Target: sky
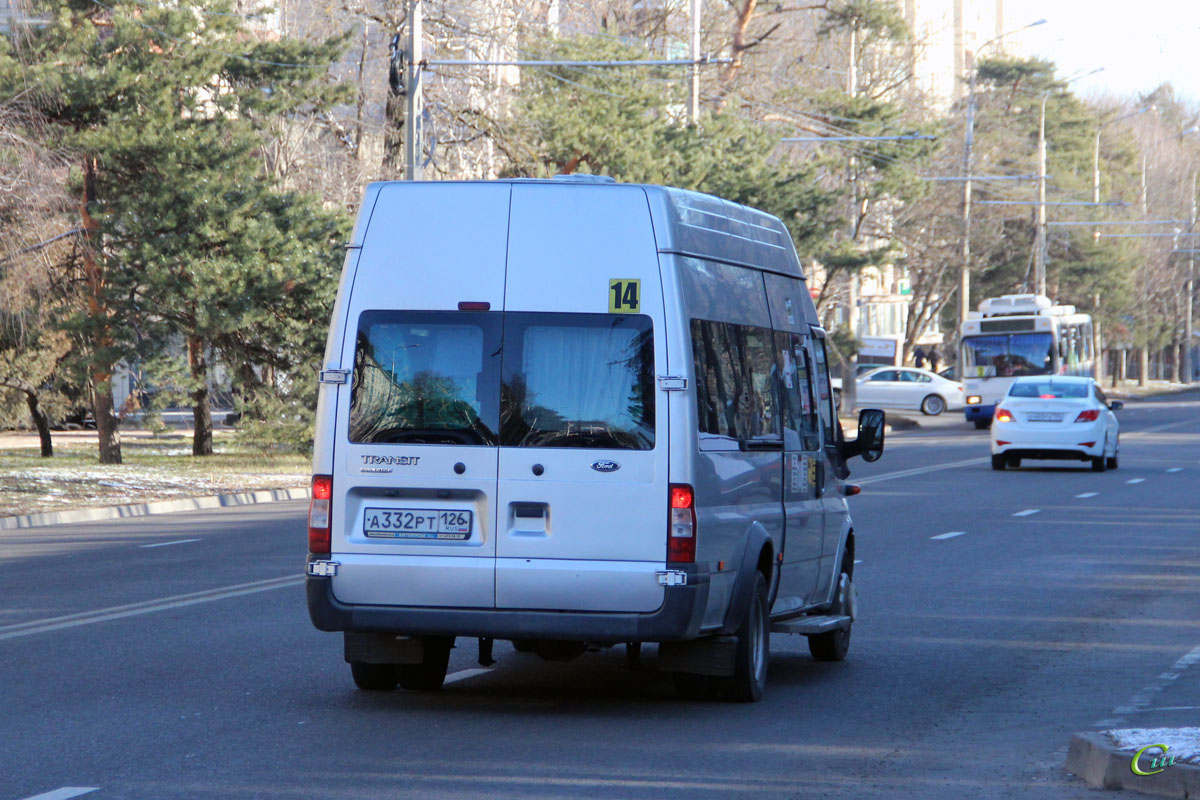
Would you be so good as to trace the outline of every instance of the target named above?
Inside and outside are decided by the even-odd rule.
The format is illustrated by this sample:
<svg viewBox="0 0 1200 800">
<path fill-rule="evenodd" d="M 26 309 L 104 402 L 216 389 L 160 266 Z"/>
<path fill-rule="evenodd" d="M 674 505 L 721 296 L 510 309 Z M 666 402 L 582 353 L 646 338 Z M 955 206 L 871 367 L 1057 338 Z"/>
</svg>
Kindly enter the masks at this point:
<svg viewBox="0 0 1200 800">
<path fill-rule="evenodd" d="M 1004 0 L 1005 15 L 1013 28 L 1044 18 L 1047 23 L 1020 32 L 1013 36 L 1029 54 L 1054 61 L 1062 78 L 1105 67 L 1100 73 L 1077 80 L 1071 84 L 1076 93 L 1084 97 L 1148 93 L 1165 81 L 1172 83 L 1177 93 L 1194 102 L 1200 101 L 1200 2 L 1191 0 Z"/>
</svg>

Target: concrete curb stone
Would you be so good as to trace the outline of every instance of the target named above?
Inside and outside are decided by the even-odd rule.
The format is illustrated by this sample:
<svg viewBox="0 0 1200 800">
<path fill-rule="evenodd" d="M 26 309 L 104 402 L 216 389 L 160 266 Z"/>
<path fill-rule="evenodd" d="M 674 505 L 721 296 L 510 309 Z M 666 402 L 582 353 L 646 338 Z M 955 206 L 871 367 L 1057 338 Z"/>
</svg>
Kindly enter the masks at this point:
<svg viewBox="0 0 1200 800">
<path fill-rule="evenodd" d="M 156 514 L 240 506 L 287 500 L 308 499 L 311 493 L 310 488 L 276 488 L 262 490 L 105 507 L 48 512 L 0 518 L 0 531 L 23 529 L 61 524 L 98 521 L 146 516 Z"/>
<path fill-rule="evenodd" d="M 1096 788 L 1115 790 L 1124 789 L 1161 797 L 1178 798 L 1182 800 L 1200 798 L 1200 764 L 1178 763 L 1153 775 L 1135 775 L 1130 768 L 1135 751 L 1131 749 L 1118 749 L 1105 732 L 1082 732 L 1072 737 L 1064 769 Z"/>
</svg>

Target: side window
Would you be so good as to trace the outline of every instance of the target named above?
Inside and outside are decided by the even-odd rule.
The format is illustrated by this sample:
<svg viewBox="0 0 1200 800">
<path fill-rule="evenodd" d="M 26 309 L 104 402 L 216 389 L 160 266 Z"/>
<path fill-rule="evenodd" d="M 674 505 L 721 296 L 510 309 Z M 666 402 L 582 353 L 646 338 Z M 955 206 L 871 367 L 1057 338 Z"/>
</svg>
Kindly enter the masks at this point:
<svg viewBox="0 0 1200 800">
<path fill-rule="evenodd" d="M 870 378 L 871 381 L 887 382 L 895 382 L 899 380 L 897 372 L 890 370 L 886 370 L 873 374 Z"/>
<path fill-rule="evenodd" d="M 779 437 L 778 412 L 772 384 L 775 368 L 771 331 L 764 328 L 693 319 L 691 329 L 696 381 L 697 412 L 700 432 L 739 441 L 748 441 L 757 437 Z"/>
<path fill-rule="evenodd" d="M 780 383 L 785 450 L 815 450 L 819 448 L 817 406 L 813 396 L 810 358 L 805 345 L 805 338 L 795 333 L 775 332 L 775 339 L 777 356 L 781 378 Z"/>
<path fill-rule="evenodd" d="M 823 431 L 824 443 L 828 446 L 836 444 L 837 440 L 835 429 L 837 422 L 832 405 L 832 393 L 830 388 L 827 356 L 823 339 L 815 338 L 813 342 L 816 359 L 816 384 L 819 401 L 818 407 Z"/>
</svg>

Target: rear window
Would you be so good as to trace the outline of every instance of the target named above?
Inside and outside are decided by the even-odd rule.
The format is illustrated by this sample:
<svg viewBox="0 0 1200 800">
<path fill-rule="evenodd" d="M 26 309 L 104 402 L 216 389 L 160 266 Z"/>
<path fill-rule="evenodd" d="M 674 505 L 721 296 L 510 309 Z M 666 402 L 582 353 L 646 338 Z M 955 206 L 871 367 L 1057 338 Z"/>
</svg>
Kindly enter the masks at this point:
<svg viewBox="0 0 1200 800">
<path fill-rule="evenodd" d="M 606 449 L 654 449 L 655 394 L 652 322 L 649 317 L 636 315 L 469 312 L 368 311 L 360 316 L 351 391 L 349 438 L 352 443 L 403 443 L 538 447 L 582 447 Z"/>
<path fill-rule="evenodd" d="M 352 383 L 349 438 L 354 443 L 403 443 L 496 445 L 498 440 L 498 358 L 501 322 L 497 314 L 453 312 L 412 312 L 368 311 L 360 316 Z"/>
<path fill-rule="evenodd" d="M 504 329 L 503 384 L 501 391 L 501 445 L 527 447 L 577 447 L 646 450 L 653 449 L 655 408 L 653 334 L 651 318 L 639 315 L 506 313 Z"/>
<path fill-rule="evenodd" d="M 1051 399 L 1080 399 L 1087 398 L 1089 385 L 1084 383 L 1061 384 L 1048 382 L 1047 383 L 1020 382 L 1012 384 L 1008 396 L 1015 397 Z"/>
</svg>

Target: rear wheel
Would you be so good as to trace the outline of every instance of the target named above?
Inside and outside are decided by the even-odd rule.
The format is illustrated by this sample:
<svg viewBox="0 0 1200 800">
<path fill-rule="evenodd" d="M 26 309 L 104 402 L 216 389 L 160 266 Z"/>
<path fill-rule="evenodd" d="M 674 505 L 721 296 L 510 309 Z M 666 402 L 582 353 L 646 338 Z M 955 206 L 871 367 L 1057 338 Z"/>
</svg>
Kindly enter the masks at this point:
<svg viewBox="0 0 1200 800">
<path fill-rule="evenodd" d="M 941 414 L 945 410 L 946 406 L 945 400 L 939 395 L 933 394 L 924 398 L 921 405 L 921 412 L 927 415 L 934 416 Z"/>
<path fill-rule="evenodd" d="M 434 691 L 440 689 L 444 682 L 448 664 L 449 654 L 454 642 L 453 637 L 425 637 L 424 642 L 424 657 L 422 662 L 414 664 L 403 664 L 396 666 L 397 678 L 401 687 L 408 690 L 423 691 Z"/>
<path fill-rule="evenodd" d="M 732 700 L 743 702 L 754 702 L 760 700 L 765 689 L 769 654 L 769 637 L 766 580 L 761 572 L 757 572 L 752 592 L 752 596 L 744 617 L 736 633 L 738 641 L 735 653 L 735 671 L 732 677 L 720 680 L 719 685 L 723 695 Z"/>
<path fill-rule="evenodd" d="M 1007 458 L 1002 454 L 993 454 L 991 457 L 991 461 L 992 469 L 998 471 L 1002 471 L 1006 468 L 1007 462 Z"/>
<path fill-rule="evenodd" d="M 390 691 L 396 688 L 398 680 L 396 665 L 392 664 L 378 664 L 354 661 L 350 663 L 354 683 L 359 689 L 367 691 Z"/>
<path fill-rule="evenodd" d="M 1091 464 L 1093 472 L 1105 472 L 1107 468 L 1107 459 L 1102 455 L 1100 456 L 1091 458 Z"/>
</svg>

